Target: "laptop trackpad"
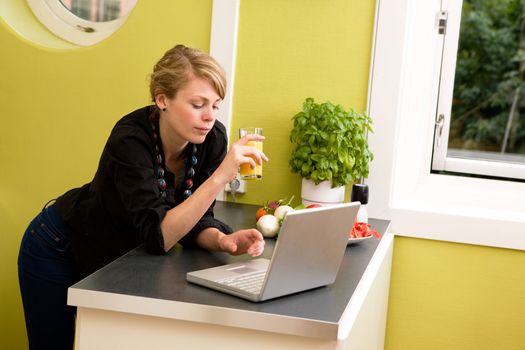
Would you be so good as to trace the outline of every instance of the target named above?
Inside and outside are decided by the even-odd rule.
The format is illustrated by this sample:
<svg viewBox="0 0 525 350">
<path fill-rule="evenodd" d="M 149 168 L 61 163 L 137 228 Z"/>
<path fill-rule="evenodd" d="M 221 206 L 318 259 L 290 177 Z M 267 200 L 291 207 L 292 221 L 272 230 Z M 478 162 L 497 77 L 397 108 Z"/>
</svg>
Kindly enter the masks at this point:
<svg viewBox="0 0 525 350">
<path fill-rule="evenodd" d="M 235 272 L 240 274 L 244 274 L 249 273 L 260 271 L 260 270 L 254 268 L 248 267 L 244 265 L 240 265 L 242 266 L 235 266 L 227 269 L 227 271 Z"/>
</svg>

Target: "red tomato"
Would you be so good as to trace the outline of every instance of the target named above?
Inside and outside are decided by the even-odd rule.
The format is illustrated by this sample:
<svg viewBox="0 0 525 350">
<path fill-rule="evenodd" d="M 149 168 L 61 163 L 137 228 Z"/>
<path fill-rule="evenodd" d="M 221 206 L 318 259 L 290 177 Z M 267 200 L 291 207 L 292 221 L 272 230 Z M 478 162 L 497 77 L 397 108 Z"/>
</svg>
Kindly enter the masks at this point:
<svg viewBox="0 0 525 350">
<path fill-rule="evenodd" d="M 262 217 L 264 215 L 268 214 L 266 208 L 264 207 L 259 208 L 256 212 L 256 221 L 258 221 L 260 217 Z"/>
<path fill-rule="evenodd" d="M 370 224 L 366 223 L 359 222 L 355 222 L 350 234 L 350 238 L 360 238 L 367 237 L 372 235 L 379 239 L 381 238 L 381 234 L 378 231 L 369 229 L 371 228 Z"/>
<path fill-rule="evenodd" d="M 321 207 L 321 205 L 319 204 L 311 204 L 305 207 L 308 208 L 306 209 Z"/>
<path fill-rule="evenodd" d="M 369 235 L 368 232 L 370 225 L 366 223 L 359 222 L 355 222 L 353 227 L 351 231 L 350 238 L 360 238 L 365 237 Z"/>
</svg>

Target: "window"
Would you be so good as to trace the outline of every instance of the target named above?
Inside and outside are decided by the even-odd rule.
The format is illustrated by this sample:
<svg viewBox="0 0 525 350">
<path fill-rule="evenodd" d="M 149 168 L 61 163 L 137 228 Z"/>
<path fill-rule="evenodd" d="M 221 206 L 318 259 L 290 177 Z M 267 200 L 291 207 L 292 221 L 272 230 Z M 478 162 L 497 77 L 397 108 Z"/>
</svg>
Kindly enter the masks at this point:
<svg viewBox="0 0 525 350">
<path fill-rule="evenodd" d="M 87 46 L 95 44 L 107 38 L 122 26 L 137 3 L 137 0 L 28 0 L 28 4 L 39 21 L 53 33 L 59 37 L 69 42 L 82 46 Z"/>
<path fill-rule="evenodd" d="M 370 189 L 368 208 L 369 216 L 391 220 L 390 231 L 400 235 L 519 249 L 525 249 L 524 229 L 525 219 L 525 181 L 502 181 L 497 179 L 432 173 L 433 145 L 437 105 L 443 103 L 443 96 L 437 93 L 448 83 L 453 90 L 453 81 L 441 79 L 451 62 L 443 59 L 444 38 L 452 35 L 451 24 L 462 11 L 452 11 L 450 5 L 456 4 L 461 10 L 461 1 L 435 0 L 406 0 L 384 1 L 378 0 L 377 7 L 368 100 L 368 114 L 374 119 L 374 132 L 369 135 L 369 143 L 374 155 L 367 183 Z M 439 17 L 445 8 L 448 12 L 446 35 L 440 35 L 438 27 Z"/>
<path fill-rule="evenodd" d="M 436 115 L 432 170 L 437 172 L 469 174 L 518 179 L 525 179 L 525 43 L 524 6 L 521 0 L 456 0 L 443 2 L 442 11 L 439 15 L 440 31 L 443 36 L 443 48 L 438 105 Z"/>
</svg>

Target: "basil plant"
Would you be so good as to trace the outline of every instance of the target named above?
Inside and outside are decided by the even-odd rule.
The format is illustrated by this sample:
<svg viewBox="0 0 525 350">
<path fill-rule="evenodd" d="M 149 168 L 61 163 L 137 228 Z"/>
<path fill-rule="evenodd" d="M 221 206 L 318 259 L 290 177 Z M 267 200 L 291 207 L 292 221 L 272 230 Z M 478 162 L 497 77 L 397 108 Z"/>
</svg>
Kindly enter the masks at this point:
<svg viewBox="0 0 525 350">
<path fill-rule="evenodd" d="M 314 98 L 306 98 L 303 104 L 303 110 L 293 117 L 293 128 L 290 135 L 290 140 L 293 145 L 291 157 L 289 161 L 289 165 L 294 173 L 298 173 L 302 178 L 309 179 L 318 184 L 324 181 L 331 181 L 332 187 L 344 186 L 350 183 L 357 183 L 368 176 L 369 168 L 369 162 L 373 159 L 373 155 L 368 146 L 367 133 L 372 131 L 372 119 L 364 113 L 358 113 L 351 109 L 347 111 L 340 105 L 335 105 L 329 102 L 319 104 L 314 102 Z"/>
</svg>

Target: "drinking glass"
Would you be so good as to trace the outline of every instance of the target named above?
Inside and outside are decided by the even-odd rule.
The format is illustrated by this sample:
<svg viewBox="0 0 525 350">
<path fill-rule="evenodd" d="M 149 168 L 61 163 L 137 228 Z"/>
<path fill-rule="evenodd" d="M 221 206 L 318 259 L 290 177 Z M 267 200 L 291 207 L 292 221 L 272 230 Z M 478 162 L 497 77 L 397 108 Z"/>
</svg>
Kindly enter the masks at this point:
<svg viewBox="0 0 525 350">
<path fill-rule="evenodd" d="M 245 163 L 240 165 L 240 175 L 241 179 L 245 180 L 254 179 L 262 179 L 262 164 L 256 164 L 255 168 L 252 168 L 249 163 Z M 248 127 L 244 128 L 239 128 L 239 137 L 241 138 L 245 136 L 250 134 L 263 135 L 263 129 L 255 127 Z M 263 150 L 263 143 L 261 139 L 257 141 L 250 141 L 245 145 L 255 147 L 262 152 Z M 251 158 L 255 160 L 254 156 Z"/>
</svg>

